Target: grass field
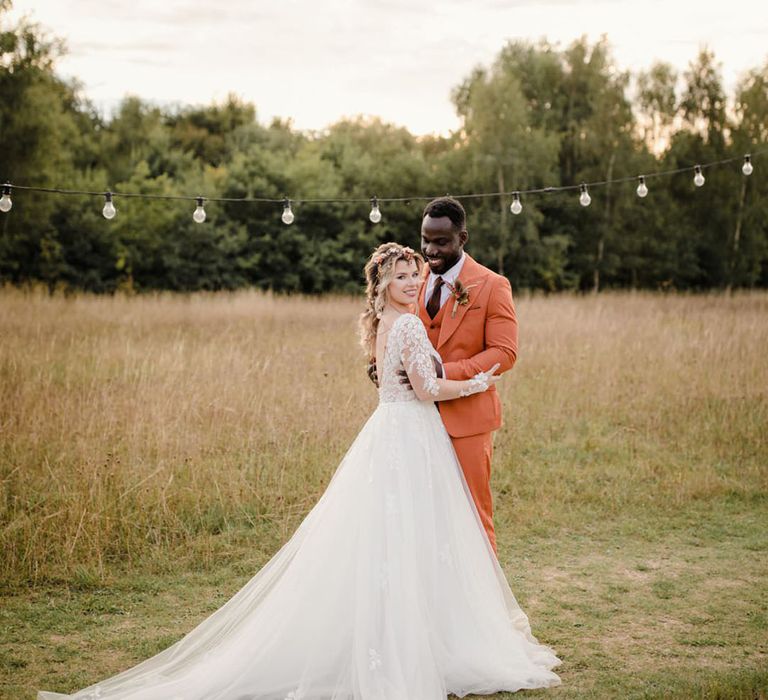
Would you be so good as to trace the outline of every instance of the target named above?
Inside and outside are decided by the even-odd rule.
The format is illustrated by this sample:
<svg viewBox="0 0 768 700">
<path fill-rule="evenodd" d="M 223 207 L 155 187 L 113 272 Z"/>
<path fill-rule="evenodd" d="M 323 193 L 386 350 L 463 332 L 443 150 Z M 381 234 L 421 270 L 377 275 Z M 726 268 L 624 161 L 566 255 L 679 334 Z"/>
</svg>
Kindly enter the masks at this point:
<svg viewBox="0 0 768 700">
<path fill-rule="evenodd" d="M 289 536 L 322 491 L 351 440 L 377 402 L 354 336 L 359 300 L 282 298 L 251 292 L 216 295 L 64 298 L 0 289 L 0 698 L 33 698 L 36 688 L 71 691 L 125 668 L 170 644 L 238 590 Z M 594 296 L 521 297 L 517 300 L 521 327 L 520 360 L 500 385 L 506 424 L 496 435 L 494 486 L 500 561 L 536 635 L 561 656 L 563 687 L 519 695 L 540 698 L 768 698 L 768 293 L 682 297 L 619 293 Z"/>
</svg>

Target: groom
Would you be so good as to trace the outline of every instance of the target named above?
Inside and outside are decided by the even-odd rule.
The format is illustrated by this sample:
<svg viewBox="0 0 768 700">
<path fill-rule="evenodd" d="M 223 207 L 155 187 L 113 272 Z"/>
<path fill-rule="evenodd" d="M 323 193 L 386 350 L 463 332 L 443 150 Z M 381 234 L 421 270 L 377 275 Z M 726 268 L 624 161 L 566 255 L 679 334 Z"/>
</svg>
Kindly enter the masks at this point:
<svg viewBox="0 0 768 700">
<path fill-rule="evenodd" d="M 426 328 L 430 341 L 443 359 L 442 376 L 448 379 L 464 380 L 499 363 L 498 374 L 514 366 L 517 355 L 517 321 L 509 281 L 476 262 L 463 249 L 468 240 L 465 210 L 456 199 L 441 197 L 430 202 L 424 209 L 421 231 L 421 250 L 429 266 L 419 296 L 419 315 Z M 501 426 L 502 416 L 497 390 L 493 387 L 488 391 L 438 404 L 442 419 L 450 436 L 475 504 L 492 546 L 496 550 L 490 477 L 493 447 L 492 432 Z"/>
</svg>

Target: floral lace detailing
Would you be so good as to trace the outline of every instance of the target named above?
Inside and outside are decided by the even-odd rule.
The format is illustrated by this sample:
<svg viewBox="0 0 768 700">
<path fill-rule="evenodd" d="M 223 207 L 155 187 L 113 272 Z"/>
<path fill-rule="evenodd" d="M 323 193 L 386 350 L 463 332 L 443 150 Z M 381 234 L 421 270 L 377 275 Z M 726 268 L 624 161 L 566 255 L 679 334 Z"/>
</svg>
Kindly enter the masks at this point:
<svg viewBox="0 0 768 700">
<path fill-rule="evenodd" d="M 453 568 L 453 556 L 451 551 L 450 544 L 446 543 L 439 549 L 439 554 L 440 560 L 448 566 Z"/>
<path fill-rule="evenodd" d="M 372 671 L 376 671 L 381 667 L 382 663 L 381 657 L 379 653 L 373 648 L 369 648 L 368 652 L 369 654 L 369 669 Z"/>
<path fill-rule="evenodd" d="M 413 389 L 401 382 L 397 371 L 405 369 L 412 384 L 416 382 L 431 396 L 437 396 L 439 390 L 432 356 L 439 357 L 430 344 L 425 328 L 419 318 L 412 314 L 403 314 L 392 325 L 381 366 L 379 395 L 382 402 L 413 401 L 417 399 Z"/>
<path fill-rule="evenodd" d="M 386 564 L 382 563 L 379 569 L 379 582 L 380 588 L 384 591 L 388 591 L 389 587 L 389 568 Z"/>
<path fill-rule="evenodd" d="M 487 390 L 489 385 L 489 377 L 491 373 L 487 372 L 480 372 L 468 380 L 468 385 L 466 389 L 462 390 L 459 394 L 460 397 L 464 397 L 483 392 Z"/>
<path fill-rule="evenodd" d="M 398 513 L 398 507 L 397 498 L 393 493 L 388 493 L 385 498 L 385 513 L 388 518 L 393 519 L 397 517 Z"/>
</svg>

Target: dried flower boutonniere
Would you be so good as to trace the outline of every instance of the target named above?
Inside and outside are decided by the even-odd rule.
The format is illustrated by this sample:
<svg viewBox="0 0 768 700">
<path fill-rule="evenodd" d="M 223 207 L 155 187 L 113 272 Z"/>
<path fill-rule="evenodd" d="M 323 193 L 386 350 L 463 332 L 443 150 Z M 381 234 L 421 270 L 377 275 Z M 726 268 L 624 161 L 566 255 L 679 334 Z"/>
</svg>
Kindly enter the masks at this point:
<svg viewBox="0 0 768 700">
<path fill-rule="evenodd" d="M 445 284 L 449 288 L 451 295 L 454 299 L 454 303 L 451 315 L 451 319 L 455 317 L 459 305 L 463 306 L 469 303 L 469 289 L 470 289 L 478 285 L 474 284 L 465 286 L 461 281 L 457 279 L 454 286 L 446 281 Z"/>
</svg>

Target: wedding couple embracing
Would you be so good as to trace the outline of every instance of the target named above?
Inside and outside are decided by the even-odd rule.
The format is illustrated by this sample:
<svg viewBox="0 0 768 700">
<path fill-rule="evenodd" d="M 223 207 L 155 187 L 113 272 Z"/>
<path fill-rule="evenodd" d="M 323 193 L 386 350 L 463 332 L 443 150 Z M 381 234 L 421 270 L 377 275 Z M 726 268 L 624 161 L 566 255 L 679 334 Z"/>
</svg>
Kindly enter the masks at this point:
<svg viewBox="0 0 768 700">
<path fill-rule="evenodd" d="M 552 670 L 560 661 L 549 647 L 537 643 L 496 559 L 489 481 L 493 431 L 501 425 L 501 410 L 494 384 L 515 361 L 517 328 L 509 282 L 473 260 L 463 249 L 468 238 L 465 212 L 458 201 L 442 197 L 427 204 L 422 221 L 421 248 L 424 256 L 393 242 L 378 246 L 366 265 L 367 299 L 360 323 L 362 344 L 374 363 L 380 402 L 351 445 L 322 496 L 286 544 L 234 597 L 173 646 L 129 670 L 70 695 L 40 692 L 39 700 L 58 698 L 140 700 L 441 700 L 450 693 L 459 696 L 553 686 L 561 682 Z"/>
</svg>

